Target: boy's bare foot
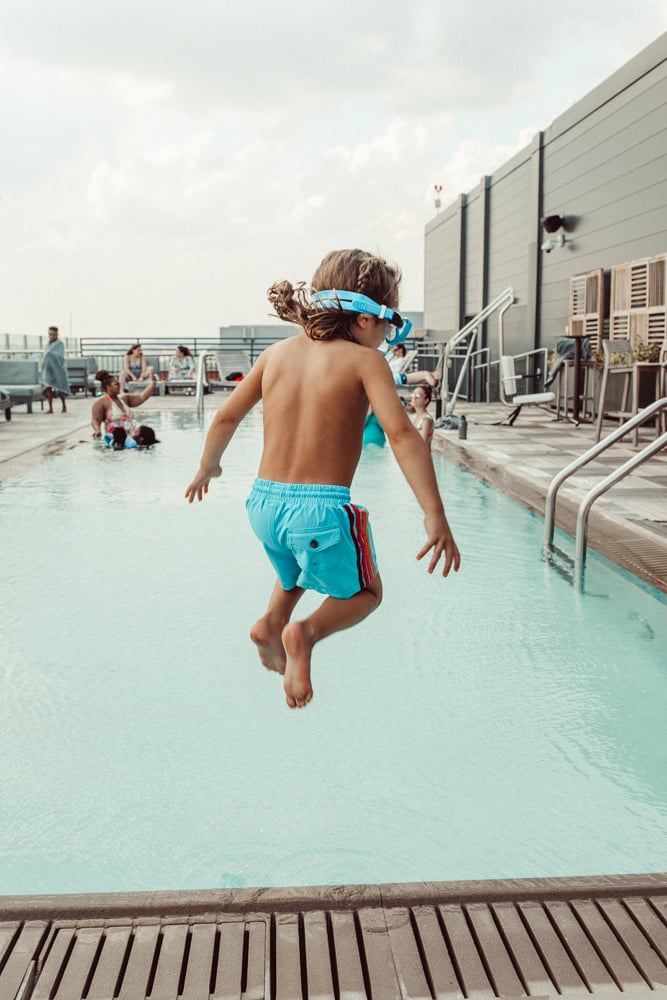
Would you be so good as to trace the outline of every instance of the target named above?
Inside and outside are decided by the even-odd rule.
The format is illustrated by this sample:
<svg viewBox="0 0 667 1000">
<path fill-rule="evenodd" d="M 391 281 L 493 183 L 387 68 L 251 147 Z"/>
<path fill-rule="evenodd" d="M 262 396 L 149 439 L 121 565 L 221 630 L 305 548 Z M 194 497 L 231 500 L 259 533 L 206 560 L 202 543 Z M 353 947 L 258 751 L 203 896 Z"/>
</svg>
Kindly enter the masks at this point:
<svg viewBox="0 0 667 1000">
<path fill-rule="evenodd" d="M 250 632 L 250 638 L 257 646 L 260 660 L 266 668 L 284 675 L 286 664 L 286 656 L 281 637 L 281 625 L 274 626 L 268 616 L 264 616 L 253 625 Z"/>
<path fill-rule="evenodd" d="M 310 677 L 310 660 L 313 643 L 307 637 L 303 622 L 293 622 L 286 625 L 282 632 L 282 641 L 287 657 L 285 672 L 284 686 L 287 703 L 290 708 L 299 707 L 305 707 L 312 698 L 313 694 Z"/>
</svg>

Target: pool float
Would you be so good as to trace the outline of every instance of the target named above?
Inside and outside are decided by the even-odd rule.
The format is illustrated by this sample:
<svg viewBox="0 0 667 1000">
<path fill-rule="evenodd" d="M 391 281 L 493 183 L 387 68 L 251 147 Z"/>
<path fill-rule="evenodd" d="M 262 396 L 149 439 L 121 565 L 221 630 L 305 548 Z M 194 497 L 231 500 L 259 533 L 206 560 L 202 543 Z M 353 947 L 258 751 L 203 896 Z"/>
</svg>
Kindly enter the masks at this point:
<svg viewBox="0 0 667 1000">
<path fill-rule="evenodd" d="M 365 421 L 363 435 L 363 446 L 372 444 L 381 447 L 385 445 L 386 437 L 382 427 L 374 413 L 372 411 L 367 414 Z"/>
</svg>

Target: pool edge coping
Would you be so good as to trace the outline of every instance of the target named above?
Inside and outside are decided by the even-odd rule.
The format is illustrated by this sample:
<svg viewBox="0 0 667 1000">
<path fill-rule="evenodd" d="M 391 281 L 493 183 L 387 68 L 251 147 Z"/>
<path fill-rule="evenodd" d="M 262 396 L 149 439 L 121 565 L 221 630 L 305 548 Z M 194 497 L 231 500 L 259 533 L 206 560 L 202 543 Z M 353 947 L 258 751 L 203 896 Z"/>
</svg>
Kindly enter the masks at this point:
<svg viewBox="0 0 667 1000">
<path fill-rule="evenodd" d="M 196 917 L 210 913 L 255 913 L 358 909 L 368 907 L 405 907 L 423 905 L 461 904 L 539 900 L 559 900 L 574 897 L 595 898 L 654 894 L 667 896 L 667 872 L 638 874 L 501 879 L 347 885 L 191 890 L 168 890 L 133 892 L 0 896 L 0 922 L 35 920 L 74 919 L 80 920 L 172 916 Z"/>
<path fill-rule="evenodd" d="M 640 521 L 615 514 L 614 509 L 605 504 L 603 495 L 600 504 L 591 508 L 588 521 L 588 547 L 658 591 L 667 594 L 667 573 L 662 576 L 661 569 L 667 566 L 667 541 L 643 527 Z M 528 473 L 493 454 L 493 449 L 483 444 L 476 445 L 467 440 L 454 439 L 443 432 L 434 433 L 434 450 L 470 473 L 483 482 L 495 488 L 544 519 L 547 491 L 553 476 L 536 470 Z M 555 511 L 555 526 L 574 539 L 578 507 L 586 491 L 574 481 L 561 489 Z"/>
</svg>

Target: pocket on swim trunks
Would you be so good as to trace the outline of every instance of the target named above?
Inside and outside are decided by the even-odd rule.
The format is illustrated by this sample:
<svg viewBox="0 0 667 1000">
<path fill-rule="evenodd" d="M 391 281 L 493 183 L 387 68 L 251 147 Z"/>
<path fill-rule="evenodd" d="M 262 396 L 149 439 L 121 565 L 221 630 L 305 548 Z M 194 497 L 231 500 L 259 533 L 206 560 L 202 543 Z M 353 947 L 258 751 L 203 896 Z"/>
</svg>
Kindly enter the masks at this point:
<svg viewBox="0 0 667 1000">
<path fill-rule="evenodd" d="M 340 529 L 336 526 L 326 529 L 319 528 L 313 531 L 288 531 L 288 543 L 294 552 L 303 551 L 309 553 L 316 554 L 331 547 L 339 542 L 341 536 Z"/>
<path fill-rule="evenodd" d="M 317 581 L 325 588 L 328 584 L 328 578 L 331 567 L 337 564 L 339 557 L 335 548 L 341 542 L 341 532 L 339 527 L 334 526 L 330 528 L 318 528 L 311 531 L 306 530 L 288 531 L 287 538 L 288 544 L 296 559 L 299 566 L 311 584 Z"/>
</svg>

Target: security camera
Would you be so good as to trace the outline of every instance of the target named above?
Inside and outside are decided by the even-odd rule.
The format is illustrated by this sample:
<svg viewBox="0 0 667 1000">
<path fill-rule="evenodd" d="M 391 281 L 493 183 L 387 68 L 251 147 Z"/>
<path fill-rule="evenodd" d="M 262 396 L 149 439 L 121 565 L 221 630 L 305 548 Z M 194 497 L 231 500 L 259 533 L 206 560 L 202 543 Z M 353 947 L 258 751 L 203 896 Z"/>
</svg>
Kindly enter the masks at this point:
<svg viewBox="0 0 667 1000">
<path fill-rule="evenodd" d="M 541 246 L 541 250 L 548 253 L 557 248 L 562 248 L 565 244 L 566 240 L 564 234 L 560 233 L 555 239 L 547 239 Z"/>
</svg>

